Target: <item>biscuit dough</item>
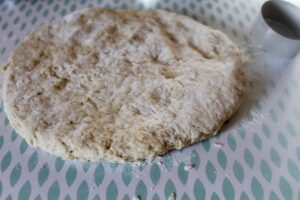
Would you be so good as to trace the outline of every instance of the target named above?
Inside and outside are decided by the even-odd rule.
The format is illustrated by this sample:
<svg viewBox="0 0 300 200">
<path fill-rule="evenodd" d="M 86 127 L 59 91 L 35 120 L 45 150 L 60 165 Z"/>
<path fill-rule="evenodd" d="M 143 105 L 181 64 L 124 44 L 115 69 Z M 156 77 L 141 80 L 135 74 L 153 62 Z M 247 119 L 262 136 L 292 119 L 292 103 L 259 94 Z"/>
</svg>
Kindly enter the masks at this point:
<svg viewBox="0 0 300 200">
<path fill-rule="evenodd" d="M 4 67 L 5 75 L 3 95 L 5 111 L 12 126 L 31 146 L 36 147 L 62 158 L 89 161 L 138 161 L 149 160 L 170 150 L 184 147 L 215 135 L 221 126 L 237 109 L 243 96 L 244 86 L 243 60 L 239 49 L 222 33 L 185 16 L 160 10 L 113 10 L 93 8 L 71 14 L 56 22 L 41 26 L 28 35 L 16 50 L 12 53 L 8 62 Z"/>
</svg>

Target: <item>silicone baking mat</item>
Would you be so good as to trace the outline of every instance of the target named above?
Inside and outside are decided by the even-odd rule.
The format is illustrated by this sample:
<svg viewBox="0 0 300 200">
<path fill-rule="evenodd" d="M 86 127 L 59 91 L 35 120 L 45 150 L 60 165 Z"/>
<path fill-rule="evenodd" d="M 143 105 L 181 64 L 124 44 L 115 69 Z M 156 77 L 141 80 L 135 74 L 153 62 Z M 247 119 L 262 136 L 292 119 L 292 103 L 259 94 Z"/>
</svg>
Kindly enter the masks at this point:
<svg viewBox="0 0 300 200">
<path fill-rule="evenodd" d="M 184 149 L 171 152 L 149 164 L 139 165 L 98 162 L 94 163 L 84 163 L 72 161 L 66 161 L 31 147 L 11 128 L 1 105 L 0 123 L 0 199 L 81 199 L 92 199 L 127 200 L 135 198 L 156 200 L 167 199 L 173 194 L 177 199 L 186 200 L 191 199 L 300 199 L 300 86 L 300 67 L 300 57 L 286 64 L 276 66 L 276 59 L 255 51 L 250 45 L 251 40 L 247 36 L 247 31 L 262 2 L 254 0 L 144 0 L 115 0 L 109 1 L 102 0 L 92 1 L 82 0 L 78 1 L 68 0 L 0 0 L 0 66 L 5 63 L 10 53 L 22 40 L 25 35 L 35 27 L 44 22 L 57 19 L 71 12 L 89 7 L 126 8 L 130 7 L 141 8 L 151 7 L 164 9 L 188 15 L 203 23 L 223 31 L 232 39 L 239 44 L 249 59 L 247 70 L 249 75 L 245 100 L 237 115 L 223 128 L 218 136 Z"/>
</svg>

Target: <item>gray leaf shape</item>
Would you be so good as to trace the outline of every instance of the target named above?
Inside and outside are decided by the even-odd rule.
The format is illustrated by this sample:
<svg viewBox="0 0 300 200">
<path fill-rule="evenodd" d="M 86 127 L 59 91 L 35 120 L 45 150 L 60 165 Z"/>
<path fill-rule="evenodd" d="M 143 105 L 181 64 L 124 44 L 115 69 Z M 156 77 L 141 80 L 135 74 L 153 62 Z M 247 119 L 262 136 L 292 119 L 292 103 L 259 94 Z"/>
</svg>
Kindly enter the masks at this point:
<svg viewBox="0 0 300 200">
<path fill-rule="evenodd" d="M 289 183 L 284 177 L 280 177 L 279 185 L 281 193 L 286 200 L 292 200 L 293 198 L 293 191 Z"/>
<path fill-rule="evenodd" d="M 231 182 L 230 183 L 229 179 L 225 178 L 223 182 L 223 194 L 226 200 L 236 199 L 235 198 L 235 192 Z"/>
<path fill-rule="evenodd" d="M 131 200 L 129 196 L 128 195 L 127 193 L 123 198 L 122 200 Z"/>
<path fill-rule="evenodd" d="M 85 163 L 82 163 L 82 169 L 85 171 L 83 172 L 87 172 L 89 169 L 91 165 L 91 164 L 87 162 L 83 162 Z"/>
<path fill-rule="evenodd" d="M 294 180 L 298 182 L 299 181 L 300 173 L 298 168 L 297 165 L 293 160 L 289 159 L 288 161 L 288 165 L 286 166 L 288 166 L 288 170 L 290 174 L 294 179 Z"/>
<path fill-rule="evenodd" d="M 77 174 L 77 170 L 75 165 L 71 164 L 73 165 L 70 165 L 67 171 L 65 176 L 66 180 L 68 186 L 71 186 L 74 182 L 76 178 Z"/>
<path fill-rule="evenodd" d="M 7 169 L 10 164 L 12 159 L 12 155 L 10 151 L 8 151 L 4 156 L 1 161 L 1 172 L 3 172 Z"/>
<path fill-rule="evenodd" d="M 189 196 L 185 193 L 184 193 L 181 199 L 182 200 L 190 200 Z"/>
<path fill-rule="evenodd" d="M 188 177 L 188 171 L 187 171 L 184 169 L 185 165 L 185 163 L 181 162 L 178 168 L 178 176 L 183 185 L 185 185 L 187 183 Z"/>
<path fill-rule="evenodd" d="M 77 200 L 87 200 L 89 195 L 89 188 L 86 182 L 87 181 L 83 181 L 80 185 L 77 191 Z"/>
<path fill-rule="evenodd" d="M 18 200 L 28 200 L 30 199 L 31 191 L 31 186 L 29 181 L 26 181 L 23 185 L 19 191 L 18 198 Z"/>
<path fill-rule="evenodd" d="M 258 200 L 263 199 L 264 195 L 264 192 L 262 187 L 259 181 L 254 177 L 253 176 L 251 183 L 251 189 L 252 193 L 256 200 Z"/>
<path fill-rule="evenodd" d="M 226 168 L 227 164 L 227 159 L 226 155 L 223 150 L 220 149 L 218 152 L 217 157 L 218 162 L 220 166 L 224 169 Z"/>
<path fill-rule="evenodd" d="M 2 196 L 3 186 L 1 180 L 0 181 L 0 198 Z"/>
<path fill-rule="evenodd" d="M 270 156 L 273 163 L 278 167 L 280 167 L 281 163 L 281 157 L 280 157 L 278 152 L 272 147 L 270 151 Z"/>
<path fill-rule="evenodd" d="M 154 185 L 158 185 L 156 184 L 158 183 L 160 179 L 160 173 L 161 175 L 160 170 L 160 169 L 157 163 L 154 162 L 151 166 L 150 169 L 150 176 L 151 180 Z"/>
<path fill-rule="evenodd" d="M 240 200 L 251 200 L 249 198 L 245 192 L 242 192 L 241 197 L 240 195 Z"/>
<path fill-rule="evenodd" d="M 176 193 L 176 188 L 172 181 L 169 179 L 166 184 L 164 190 L 166 200 L 167 199 L 169 198 L 169 197 L 172 193 Z"/>
<path fill-rule="evenodd" d="M 152 200 L 160 200 L 159 196 L 156 194 L 154 194 L 152 198 Z"/>
<path fill-rule="evenodd" d="M 28 146 L 27 141 L 26 143 L 25 139 L 23 139 L 20 145 L 20 153 L 22 154 L 27 150 Z"/>
<path fill-rule="evenodd" d="M 57 157 L 55 161 L 55 168 L 58 173 L 62 168 L 63 167 L 65 162 L 62 158 L 58 157 Z"/>
<path fill-rule="evenodd" d="M 228 134 L 227 141 L 229 146 L 232 151 L 235 151 L 236 149 L 236 142 L 234 137 L 230 134 L 229 136 Z"/>
<path fill-rule="evenodd" d="M 96 168 L 94 172 L 94 180 L 96 185 L 99 186 L 102 182 L 104 178 L 105 174 L 104 168 L 102 164 L 100 163 L 99 163 Z"/>
<path fill-rule="evenodd" d="M 146 185 L 145 184 L 143 181 L 144 180 L 140 180 L 137 185 L 136 188 L 135 192 L 136 196 L 138 196 L 142 199 L 147 199 L 147 194 L 148 194 Z"/>
<path fill-rule="evenodd" d="M 20 163 L 18 163 L 13 169 L 11 172 L 10 177 L 10 184 L 12 187 L 17 183 L 20 178 L 22 173 L 22 169 Z"/>
<path fill-rule="evenodd" d="M 118 196 L 118 188 L 115 182 L 113 181 L 111 181 L 107 188 L 106 193 L 106 199 L 109 200 L 117 200 Z"/>
<path fill-rule="evenodd" d="M 56 180 L 50 187 L 48 191 L 48 200 L 58 200 L 60 195 L 60 187 L 58 182 Z"/>
<path fill-rule="evenodd" d="M 46 162 L 40 170 L 38 174 L 38 182 L 40 187 L 44 185 L 44 184 L 47 180 L 49 175 L 49 168 L 47 163 Z"/>
<path fill-rule="evenodd" d="M 0 136 L 0 149 L 1 149 L 4 143 L 4 137 L 2 136 Z"/>
<path fill-rule="evenodd" d="M 239 182 L 240 183 L 242 183 L 244 179 L 244 170 L 241 164 L 236 160 L 233 165 L 233 171 L 235 176 Z"/>
<path fill-rule="evenodd" d="M 65 195 L 67 196 L 63 199 L 66 200 L 71 200 L 71 197 L 69 195 Z"/>
<path fill-rule="evenodd" d="M 12 131 L 11 136 L 11 141 L 15 141 L 18 136 L 18 134 L 14 131 Z M 0 144 L 0 146 L 1 146 L 1 145 Z"/>
<path fill-rule="evenodd" d="M 252 169 L 254 165 L 254 159 L 252 154 L 247 148 L 244 152 L 244 159 L 249 167 Z"/>
<path fill-rule="evenodd" d="M 200 167 L 200 158 L 198 154 L 194 149 L 191 154 L 191 163 L 194 167 L 196 170 Z"/>
<path fill-rule="evenodd" d="M 257 149 L 260 150 L 262 149 L 262 144 L 261 140 L 257 134 L 255 132 L 253 135 L 253 142 Z"/>
<path fill-rule="evenodd" d="M 194 184 L 193 190 L 194 196 L 196 200 L 201 200 L 205 199 L 206 193 L 204 186 L 200 180 L 200 179 L 197 178 Z"/>
<path fill-rule="evenodd" d="M 173 160 L 172 156 L 171 156 L 168 154 L 163 157 L 164 163 L 164 165 L 167 169 L 169 171 L 172 169 L 173 165 Z"/>
<path fill-rule="evenodd" d="M 40 195 L 37 195 L 35 199 L 33 200 L 42 200 Z"/>
<path fill-rule="evenodd" d="M 9 196 L 7 196 L 5 200 L 13 200 L 10 194 Z"/>
<path fill-rule="evenodd" d="M 93 198 L 93 200 L 100 200 L 100 198 L 98 194 L 94 196 L 96 197 Z"/>
<path fill-rule="evenodd" d="M 211 200 L 220 200 L 220 199 L 216 193 L 214 192 L 211 197 Z"/>
<path fill-rule="evenodd" d="M 129 164 L 125 164 L 127 165 L 124 165 L 122 173 L 122 179 L 125 185 L 128 186 L 131 181 L 132 177 L 132 169 L 130 165 Z"/>
<path fill-rule="evenodd" d="M 211 146 L 210 141 L 211 140 L 206 140 L 202 142 L 201 142 L 203 147 L 206 151 L 207 153 L 209 151 Z"/>
<path fill-rule="evenodd" d="M 270 182 L 272 178 L 272 172 L 271 168 L 270 168 L 268 163 L 264 160 L 262 160 L 260 164 L 260 169 L 263 176 L 268 182 Z"/>
<path fill-rule="evenodd" d="M 216 179 L 216 170 L 213 164 L 209 161 L 208 160 L 206 167 L 206 175 L 209 181 L 210 181 L 213 185 Z"/>
<path fill-rule="evenodd" d="M 274 191 L 271 191 L 269 196 L 269 200 L 281 200 L 279 198 Z"/>
<path fill-rule="evenodd" d="M 32 172 L 35 168 L 37 166 L 38 160 L 38 154 L 35 150 L 35 152 L 33 152 L 28 161 L 28 168 L 29 172 Z"/>
</svg>

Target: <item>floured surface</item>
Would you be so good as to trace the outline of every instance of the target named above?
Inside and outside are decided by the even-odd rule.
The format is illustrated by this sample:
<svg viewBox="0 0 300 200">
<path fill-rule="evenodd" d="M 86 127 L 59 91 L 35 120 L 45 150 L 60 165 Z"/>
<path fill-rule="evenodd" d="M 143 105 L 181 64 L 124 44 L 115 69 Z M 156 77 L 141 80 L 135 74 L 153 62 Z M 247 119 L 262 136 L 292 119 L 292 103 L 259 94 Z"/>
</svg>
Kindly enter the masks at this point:
<svg viewBox="0 0 300 200">
<path fill-rule="evenodd" d="M 40 27 L 28 37 L 12 55 L 6 68 L 6 77 L 4 87 L 4 106 L 11 124 L 16 130 L 30 144 L 51 153 L 68 159 L 120 161 L 137 161 L 151 158 L 175 148 L 180 148 L 214 135 L 223 123 L 227 119 L 235 112 L 241 100 L 244 86 L 243 65 L 238 49 L 221 32 L 210 29 L 189 18 L 167 12 L 151 10 L 141 11 L 133 10 L 127 11 L 115 10 L 91 9 L 74 14 L 56 23 Z"/>
</svg>

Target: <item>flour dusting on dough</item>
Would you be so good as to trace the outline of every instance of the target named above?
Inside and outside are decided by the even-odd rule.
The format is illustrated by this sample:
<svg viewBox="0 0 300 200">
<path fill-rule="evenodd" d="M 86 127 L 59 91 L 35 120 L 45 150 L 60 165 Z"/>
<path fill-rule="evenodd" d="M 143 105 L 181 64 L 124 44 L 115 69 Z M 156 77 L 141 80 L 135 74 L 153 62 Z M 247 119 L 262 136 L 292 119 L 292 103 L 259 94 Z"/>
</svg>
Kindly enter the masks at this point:
<svg viewBox="0 0 300 200">
<path fill-rule="evenodd" d="M 178 149 L 213 136 L 225 121 L 237 110 L 243 94 L 244 86 L 243 61 L 239 50 L 223 33 L 205 26 L 185 16 L 158 10 L 111 10 L 95 8 L 71 14 L 59 21 L 42 26 L 27 36 L 20 46 L 12 53 L 5 72 L 4 91 L 4 107 L 11 124 L 22 137 L 31 145 L 63 158 L 92 161 L 138 161 L 149 160 L 172 149 Z"/>
</svg>

